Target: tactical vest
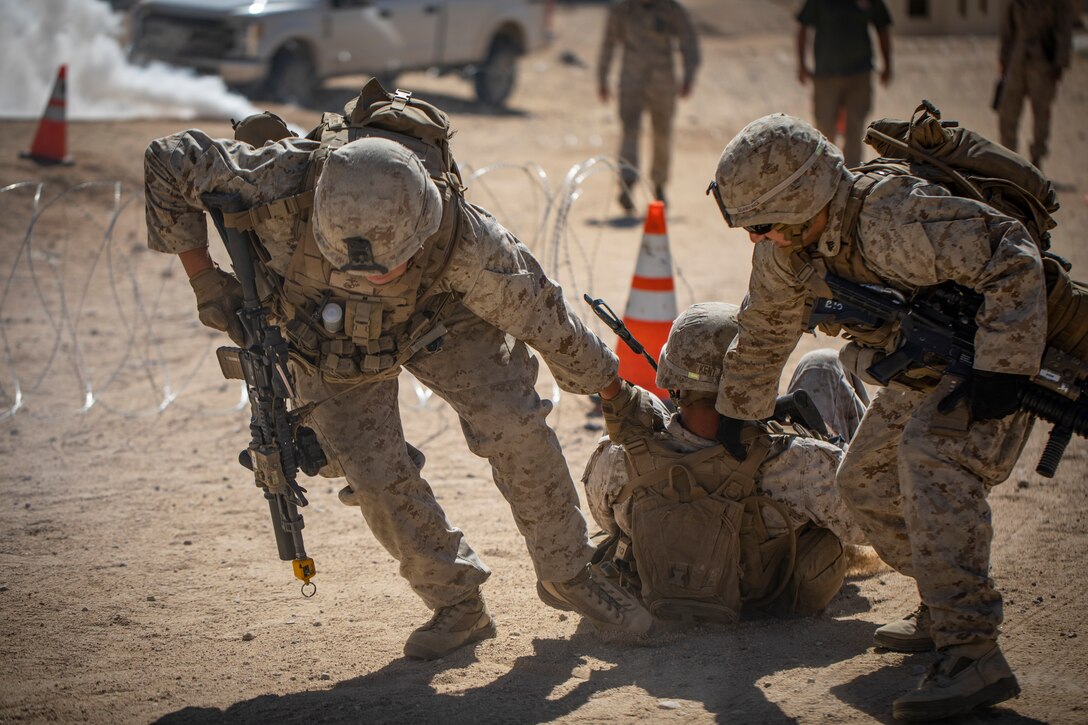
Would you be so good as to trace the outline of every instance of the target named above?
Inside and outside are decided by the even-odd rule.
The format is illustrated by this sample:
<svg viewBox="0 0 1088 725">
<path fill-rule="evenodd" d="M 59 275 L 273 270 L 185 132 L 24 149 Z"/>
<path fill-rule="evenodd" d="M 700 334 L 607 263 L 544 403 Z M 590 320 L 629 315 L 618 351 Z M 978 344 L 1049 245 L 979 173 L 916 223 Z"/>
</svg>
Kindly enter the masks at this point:
<svg viewBox="0 0 1088 725">
<path fill-rule="evenodd" d="M 391 95 L 372 79 L 340 114 L 327 113 L 306 138 L 322 142 L 313 155 L 300 193 L 225 218 L 228 225 L 251 230 L 260 220 L 277 217 L 293 219 L 299 242 L 282 278 L 265 269 L 265 277 L 273 277 L 275 307 L 292 347 L 292 358 L 309 371 L 331 382 L 351 383 L 395 377 L 403 364 L 423 348 L 437 349 L 445 332 L 441 313 L 454 294 L 442 290 L 440 283 L 465 224 L 461 176 L 449 150 L 449 118 L 440 110 L 400 89 Z M 369 284 L 363 276 L 337 271 L 320 253 L 313 233 L 311 212 L 316 184 L 328 155 L 340 146 L 363 137 L 382 137 L 401 143 L 418 155 L 442 195 L 443 213 L 439 229 L 423 246 L 403 276 L 379 287 Z M 322 324 L 322 310 L 336 304 L 342 312 L 342 328 L 332 333 Z M 254 144 L 253 134 L 268 125 L 263 113 L 251 124 L 239 123 L 235 135 Z"/>
<path fill-rule="evenodd" d="M 812 529 L 816 536 L 807 536 L 810 526 L 795 530 L 786 507 L 756 492 L 758 469 L 769 456 L 778 451 L 784 439 L 768 436 L 762 428 L 753 425 L 745 430 L 744 439 L 749 445 L 748 458 L 738 463 L 719 445 L 689 453 L 678 453 L 651 436 L 625 445 L 629 482 L 617 496 L 616 505 L 630 499 L 630 547 L 621 539 L 615 557 L 636 569 L 644 604 L 658 618 L 688 621 L 737 622 L 743 605 L 769 608 L 781 613 L 810 613 L 823 608 L 841 586 L 845 565 L 839 540 L 824 529 Z M 825 575 L 816 583 L 813 570 Z"/>
<path fill-rule="evenodd" d="M 886 283 L 869 270 L 859 249 L 859 215 L 868 195 L 879 182 L 891 176 L 910 175 L 944 186 L 951 194 L 980 201 L 1022 222 L 1042 254 L 1047 293 L 1048 329 L 1046 343 L 1083 361 L 1088 361 L 1088 285 L 1071 279 L 1064 261 L 1048 252 L 1058 202 L 1051 182 L 1025 160 L 974 132 L 940 121 L 940 112 L 925 100 L 909 122 L 887 118 L 870 124 L 865 141 L 885 155 L 851 170 L 860 174 L 851 187 L 843 216 L 840 249 L 834 256 L 824 257 L 813 247 L 797 250 L 788 259 L 793 272 L 814 297 L 834 297 L 823 278 L 827 271 L 855 282 L 886 287 Z M 895 350 L 899 343 L 897 326 L 889 323 L 875 329 L 856 326 L 819 325 L 825 333 L 834 336 L 842 332 L 861 347 L 886 353 Z M 895 381 L 917 389 L 927 389 L 939 380 L 931 371 L 922 369 L 907 372 Z M 927 293 L 925 289 L 907 290 L 906 297 Z"/>
</svg>

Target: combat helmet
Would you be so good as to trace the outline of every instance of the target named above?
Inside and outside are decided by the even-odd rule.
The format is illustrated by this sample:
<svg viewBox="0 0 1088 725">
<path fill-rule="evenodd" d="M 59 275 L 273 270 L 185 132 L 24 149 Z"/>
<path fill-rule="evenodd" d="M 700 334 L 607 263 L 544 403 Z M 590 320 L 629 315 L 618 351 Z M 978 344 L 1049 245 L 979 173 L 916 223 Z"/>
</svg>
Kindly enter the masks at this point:
<svg viewBox="0 0 1088 725">
<path fill-rule="evenodd" d="M 656 379 L 656 385 L 677 397 L 675 391 L 680 391 L 680 398 L 691 392 L 706 393 L 697 397 L 716 397 L 722 373 L 722 363 L 725 352 L 738 332 L 737 316 L 739 309 L 736 305 L 718 302 L 696 303 L 682 312 L 674 322 L 660 355 Z"/>
<path fill-rule="evenodd" d="M 731 140 L 720 157 L 714 179 L 706 192 L 714 194 L 727 224 L 731 227 L 758 227 L 762 225 L 800 225 L 813 219 L 833 197 L 840 182 L 849 176 L 842 153 L 816 129 L 801 119 L 783 114 L 774 114 L 752 121 Z"/>
<path fill-rule="evenodd" d="M 442 215 L 442 201 L 440 193 L 416 154 L 404 146 L 388 139 L 367 137 L 346 144 L 329 154 L 315 188 L 313 230 L 316 243 L 323 256 L 339 270 L 383 274 L 411 258 L 440 227 Z"/>
</svg>

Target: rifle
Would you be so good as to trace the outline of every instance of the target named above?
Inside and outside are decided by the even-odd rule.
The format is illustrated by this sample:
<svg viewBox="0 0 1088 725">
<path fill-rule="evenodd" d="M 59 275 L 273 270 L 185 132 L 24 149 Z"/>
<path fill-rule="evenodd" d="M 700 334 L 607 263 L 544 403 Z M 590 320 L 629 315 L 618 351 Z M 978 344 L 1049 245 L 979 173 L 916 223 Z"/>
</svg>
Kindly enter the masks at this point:
<svg viewBox="0 0 1088 725">
<path fill-rule="evenodd" d="M 313 560 L 306 553 L 302 535 L 304 521 L 297 508 L 308 505 L 304 489 L 297 482 L 298 470 L 313 476 L 328 462 L 313 430 L 300 424 L 310 408 L 288 409 L 288 400 L 296 398 L 292 376 L 288 366 L 288 345 L 277 326 L 269 322 L 267 309 L 262 305 L 256 284 L 255 235 L 251 230 L 244 232 L 226 225 L 224 214 L 243 211 L 241 199 L 235 194 L 204 194 L 202 200 L 224 242 L 243 293 L 243 305 L 238 313 L 245 331 L 245 347 L 218 347 L 217 356 L 225 378 L 244 380 L 251 406 L 251 443 L 239 455 L 239 463 L 253 472 L 256 485 L 261 488 L 268 503 L 280 560 L 293 562 L 294 575 L 303 582 L 302 592 L 307 598 L 316 594 L 316 585 L 310 581 L 316 572 Z"/>
<path fill-rule="evenodd" d="M 977 330 L 975 315 L 982 302 L 982 296 L 959 285 L 947 283 L 926 290 L 909 300 L 896 290 L 874 285 L 856 283 L 828 272 L 824 278 L 834 298 L 816 298 L 808 328 L 813 329 L 821 323 L 857 324 L 874 329 L 886 325 L 900 334 L 900 346 L 867 369 L 866 373 L 884 386 L 903 373 L 924 368 L 939 376 L 947 374 L 966 379 L 973 370 L 975 334 Z M 1049 346 L 1044 353 L 1040 372 L 1019 390 L 1018 408 L 1054 424 L 1036 470 L 1042 477 L 1053 478 L 1073 433 L 1088 438 L 1088 365 L 1061 350 Z M 959 402 L 966 390 L 962 383 L 948 398 L 953 402 Z"/>
<path fill-rule="evenodd" d="M 643 356 L 647 361 L 653 370 L 657 371 L 658 367 L 657 360 L 645 350 L 644 346 L 632 335 L 621 319 L 617 316 L 609 305 L 601 298 L 594 299 L 587 294 L 583 294 L 584 301 L 589 304 L 594 313 L 635 353 Z"/>
<path fill-rule="evenodd" d="M 830 437 L 822 416 L 808 394 L 802 390 L 797 390 L 792 393 L 777 397 L 774 413 L 771 417 L 760 422 L 766 423 L 772 421 L 785 425 L 791 425 L 802 435 L 827 441 Z M 583 298 L 593 311 L 632 351 L 643 356 L 655 371 L 659 368 L 657 361 L 632 334 L 623 322 L 603 299 L 591 297 L 587 294 L 583 294 Z"/>
</svg>

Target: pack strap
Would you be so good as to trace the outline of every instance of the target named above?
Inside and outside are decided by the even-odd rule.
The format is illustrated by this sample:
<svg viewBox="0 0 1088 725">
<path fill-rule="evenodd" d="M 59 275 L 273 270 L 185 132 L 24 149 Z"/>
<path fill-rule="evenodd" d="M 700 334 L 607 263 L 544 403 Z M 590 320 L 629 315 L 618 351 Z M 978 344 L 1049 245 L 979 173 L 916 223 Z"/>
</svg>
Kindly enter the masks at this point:
<svg viewBox="0 0 1088 725">
<path fill-rule="evenodd" d="M 948 164 L 914 145 L 902 141 L 870 127 L 866 132 L 866 136 L 871 136 L 906 154 L 908 159 L 913 156 L 915 160 L 930 164 L 947 174 L 962 188 L 966 196 L 980 202 L 987 203 L 979 188 L 958 171 Z"/>
<path fill-rule="evenodd" d="M 826 282 L 827 265 L 823 258 L 813 254 L 807 249 L 800 249 L 789 256 L 788 261 L 793 274 L 806 288 L 812 296 L 831 299 L 834 295 L 832 291 Z"/>
<path fill-rule="evenodd" d="M 276 218 L 297 218 L 313 207 L 314 194 L 313 189 L 299 194 L 275 200 L 266 204 L 235 213 L 224 213 L 224 222 L 227 227 L 245 231 L 254 230 L 258 224 Z"/>
<path fill-rule="evenodd" d="M 749 495 L 754 488 L 756 477 L 760 468 L 770 453 L 771 449 L 771 438 L 760 430 L 747 436 L 742 436 L 742 442 L 746 437 L 749 444 L 747 457 L 736 467 L 714 493 L 732 498 L 738 498 L 744 495 Z"/>
<path fill-rule="evenodd" d="M 754 487 L 756 474 L 771 451 L 771 439 L 761 430 L 752 427 L 752 433 L 746 436 L 749 447 L 748 456 L 736 466 L 712 493 L 738 499 L 749 494 Z M 631 479 L 620 489 L 614 503 L 623 503 L 636 491 L 671 479 L 675 467 L 679 466 L 690 469 L 720 456 L 728 457 L 724 445 L 716 445 L 690 453 L 664 466 L 649 470 Z M 646 467 L 646 462 L 652 462 L 652 457 L 644 441 L 639 440 L 625 446 L 625 451 L 633 461 L 636 471 Z"/>
<path fill-rule="evenodd" d="M 717 456 L 725 454 L 726 450 L 720 443 L 713 446 L 693 452 L 673 462 L 668 466 L 659 468 L 649 471 L 630 480 L 622 487 L 613 504 L 624 503 L 636 490 L 647 487 L 668 479 L 670 475 L 670 470 L 675 466 L 693 467 L 710 460 Z M 640 452 L 637 445 L 625 446 L 625 450 L 630 454 L 638 456 Z M 631 448 L 637 449 L 633 452 Z"/>
</svg>

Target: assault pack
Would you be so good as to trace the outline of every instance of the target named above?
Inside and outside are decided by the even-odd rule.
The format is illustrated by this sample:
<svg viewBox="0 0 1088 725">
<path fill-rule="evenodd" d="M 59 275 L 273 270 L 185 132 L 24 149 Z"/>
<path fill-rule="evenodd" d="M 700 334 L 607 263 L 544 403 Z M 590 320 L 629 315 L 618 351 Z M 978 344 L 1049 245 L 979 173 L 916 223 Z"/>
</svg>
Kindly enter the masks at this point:
<svg viewBox="0 0 1088 725">
<path fill-rule="evenodd" d="M 439 282 L 448 264 L 463 223 L 461 203 L 464 189 L 461 176 L 450 150 L 451 127 L 446 113 L 404 90 L 387 92 L 374 78 L 345 107 L 343 113 L 326 113 L 306 138 L 322 143 L 311 159 L 301 193 L 226 216 L 226 225 L 241 230 L 252 230 L 259 221 L 275 217 L 294 223 L 299 241 L 285 275 L 277 275 L 262 264 L 263 292 L 284 324 L 294 360 L 312 374 L 318 374 L 331 382 L 349 383 L 395 377 L 404 363 L 423 348 L 436 349 L 446 332 L 440 317 L 452 294 L 440 290 Z M 340 146 L 363 137 L 384 137 L 406 146 L 420 158 L 443 198 L 443 216 L 439 230 L 415 259 L 406 275 L 377 289 L 358 276 L 339 272 L 322 256 L 316 244 L 310 221 L 315 186 L 329 154 Z M 257 146 L 292 136 L 283 120 L 268 112 L 252 115 L 235 125 L 235 139 Z M 322 322 L 322 311 L 331 304 L 342 310 L 342 327 L 332 332 Z"/>
</svg>

